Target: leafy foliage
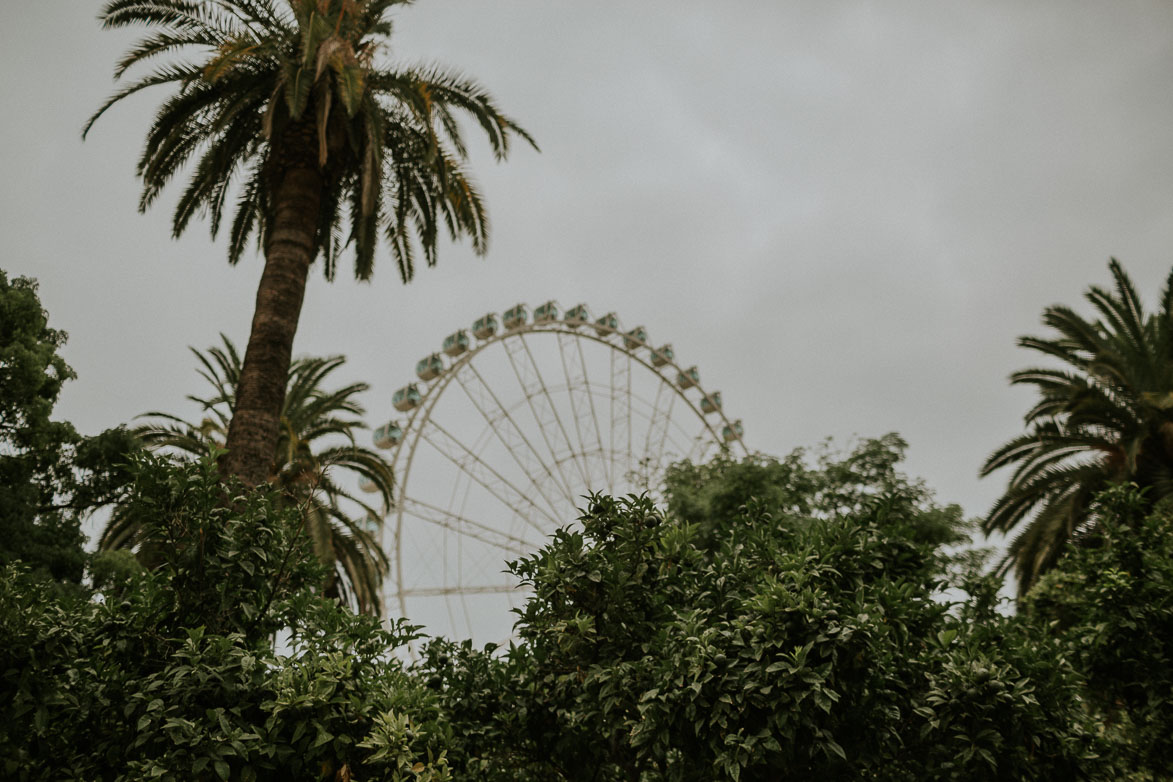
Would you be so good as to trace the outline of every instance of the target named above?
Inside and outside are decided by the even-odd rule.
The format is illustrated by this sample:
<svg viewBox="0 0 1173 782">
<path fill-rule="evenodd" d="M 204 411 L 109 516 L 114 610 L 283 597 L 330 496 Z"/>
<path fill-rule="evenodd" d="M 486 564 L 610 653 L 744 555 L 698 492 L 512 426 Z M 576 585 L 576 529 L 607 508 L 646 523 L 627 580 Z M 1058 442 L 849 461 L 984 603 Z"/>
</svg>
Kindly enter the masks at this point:
<svg viewBox="0 0 1173 782">
<path fill-rule="evenodd" d="M 384 508 L 390 506 L 393 487 L 392 468 L 378 452 L 356 444 L 355 433 L 367 428 L 360 417 L 366 412 L 355 397 L 369 389 L 366 383 L 355 383 L 331 390 L 324 387 L 330 375 L 346 362 L 344 357 L 300 358 L 291 363 L 277 449 L 269 474 L 269 483 L 278 490 L 283 503 L 300 508 L 316 557 L 327 567 L 326 595 L 349 598 L 359 611 L 378 615 L 380 587 L 389 563 L 372 533 L 373 521 L 382 515 L 342 486 L 339 476 L 355 476 L 372 482 Z M 232 342 L 223 336 L 223 346 L 204 353 L 192 350 L 202 367 L 200 373 L 213 388 L 210 397 L 188 396 L 202 407 L 204 416 L 198 426 L 166 413 L 147 413 L 158 420 L 135 429 L 133 434 L 151 448 L 163 448 L 191 457 L 206 457 L 222 448 L 233 412 L 241 370 L 240 356 Z M 100 546 L 104 549 L 141 547 L 142 526 L 125 513 L 116 513 L 102 535 Z"/>
<path fill-rule="evenodd" d="M 488 222 L 483 203 L 462 164 L 467 156 L 459 119 L 471 119 L 484 133 L 495 156 L 505 158 L 513 135 L 532 141 L 520 127 L 498 111 L 489 95 L 473 81 L 434 68 L 394 69 L 378 58 L 391 33 L 390 12 L 406 0 L 107 0 L 100 17 L 109 29 L 143 25 L 150 30 L 120 61 L 115 77 L 154 65 L 154 69 L 114 94 L 91 118 L 82 136 L 110 106 L 144 89 L 163 85 L 174 90 L 154 116 L 137 170 L 144 186 L 139 208 L 145 211 L 171 179 L 191 164 L 191 178 L 178 200 L 171 227 L 178 237 L 196 214 L 208 214 L 213 237 L 218 233 L 230 195 L 236 202 L 228 249 L 229 263 L 237 263 L 253 235 L 266 256 L 221 470 L 253 486 L 264 482 L 278 440 L 282 400 L 310 267 L 320 254 L 326 279 L 333 279 L 342 247 L 354 244 L 356 278 L 366 280 L 373 274 L 375 248 L 381 234 L 392 249 L 404 281 L 411 279 L 419 251 L 431 266 L 442 230 L 455 239 L 468 235 L 477 254 L 487 249 Z"/>
<path fill-rule="evenodd" d="M 1031 368 L 1012 374 L 1011 383 L 1031 385 L 1039 392 L 1039 402 L 1024 416 L 1029 431 L 1002 446 L 989 457 L 981 472 L 985 476 L 1003 467 L 1016 465 L 1006 490 L 985 519 L 984 530 L 1010 532 L 1021 526 L 1002 564 L 1003 572 L 1013 567 L 1021 595 L 1056 562 L 1070 541 L 1081 534 L 1094 534 L 1100 520 L 1091 510 L 1093 497 L 1111 483 L 1134 482 L 1147 489 L 1150 501 L 1173 494 L 1173 273 L 1167 282 L 1157 311 L 1147 314 L 1132 281 L 1115 259 L 1109 265 L 1114 282 L 1114 291 L 1092 286 L 1085 295 L 1100 317 L 1089 321 L 1068 307 L 1055 305 L 1044 310 L 1043 322 L 1057 333 L 1051 338 L 1021 337 L 1018 344 L 1062 362 L 1065 366 Z"/>
<path fill-rule="evenodd" d="M 424 658 L 454 723 L 450 757 L 457 772 L 471 779 L 674 780 L 954 779 L 958 780 L 1092 778 L 1103 770 L 1094 729 L 1080 699 L 1080 681 L 1053 639 L 1021 631 L 1017 620 L 1000 615 L 990 582 L 973 579 L 971 598 L 952 607 L 938 598 L 954 559 L 940 551 L 939 540 L 963 530 L 959 509 L 937 507 L 923 488 L 895 472 L 899 440 L 866 441 L 841 461 L 825 455 L 818 468 L 807 467 L 800 453 L 781 461 L 724 462 L 705 468 L 678 466 L 668 484 L 669 504 L 702 509 L 695 523 L 666 515 L 644 498 L 594 497 L 580 529 L 561 529 L 546 548 L 512 567 L 535 592 L 519 615 L 519 643 L 502 658 L 464 646 L 433 644 Z"/>
<path fill-rule="evenodd" d="M 428 692 L 413 682 L 390 652 L 411 637 L 410 629 L 397 624 L 385 632 L 373 618 L 356 616 L 316 595 L 321 569 L 309 554 L 298 513 L 255 491 L 227 497 L 211 460 L 175 466 L 152 456 L 138 461 L 132 510 L 168 557 L 158 569 L 108 568 L 99 600 L 59 600 L 34 587 L 24 570 L 12 567 L 0 573 L 0 693 L 8 715 L 0 726 L 0 773 L 7 779 L 167 780 L 364 779 L 441 781 L 450 777 Z M 284 627 L 290 634 L 287 651 L 276 652 L 271 638 Z"/>
<path fill-rule="evenodd" d="M 740 461 L 721 456 L 705 463 L 680 462 L 670 466 L 664 479 L 668 514 L 676 518 L 698 525 L 703 533 L 724 529 L 751 498 L 783 523 L 800 524 L 810 518 L 827 519 L 840 515 L 858 513 L 872 506 L 879 496 L 899 495 L 919 509 L 911 521 L 920 525 L 917 536 L 927 542 L 947 544 L 959 541 L 962 534 L 958 521 L 960 509 L 954 506 L 940 508 L 934 503 L 931 491 L 920 481 L 910 479 L 898 470 L 908 445 L 898 434 L 890 433 L 879 438 L 862 440 L 848 453 L 839 453 L 829 440 L 812 450 L 798 448 L 782 459 L 757 454 Z"/>
<path fill-rule="evenodd" d="M 1026 597 L 1025 611 L 1069 643 L 1072 657 L 1088 678 L 1091 701 L 1122 742 L 1129 767 L 1148 770 L 1154 779 L 1173 779 L 1173 635 L 1173 507 L 1165 500 L 1150 513 L 1142 493 L 1135 485 L 1117 485 L 1098 496 L 1096 512 L 1101 524 L 1097 545 L 1072 548 Z"/>
<path fill-rule="evenodd" d="M 190 160 L 193 174 L 176 207 L 172 230 L 179 236 L 196 214 L 207 212 L 213 237 L 219 232 L 228 196 L 240 190 L 230 230 L 229 261 L 236 264 L 254 234 L 266 246 L 276 218 L 271 192 L 275 181 L 307 148 L 325 181 L 313 254 L 323 254 L 325 276 L 332 280 L 342 244 L 355 244 L 357 278 L 369 279 L 378 235 L 384 233 L 405 281 L 413 276 L 417 242 L 429 264 L 434 263 L 437 238 L 444 227 L 454 239 L 468 233 L 477 252 L 483 252 L 489 228 L 481 198 L 461 164 L 467 154 L 457 117 L 465 113 L 483 130 L 496 157 L 506 156 L 512 134 L 533 142 L 519 126 L 498 111 L 488 94 L 472 81 L 433 67 L 392 70 L 377 60 L 393 29 L 387 14 L 411 0 L 205 0 L 109 0 L 100 14 L 106 28 L 144 26 L 153 29 L 118 62 L 116 77 L 155 63 L 154 69 L 114 94 L 91 118 L 84 132 L 112 105 L 146 88 L 167 85 L 177 90 L 162 104 L 148 133 L 137 171 L 144 185 L 140 206 L 144 211 Z"/>
<path fill-rule="evenodd" d="M 36 282 L 26 278 L 11 279 L 0 269 L 0 566 L 17 561 L 55 581 L 79 584 L 86 563 L 80 521 L 85 514 L 117 497 L 128 479 L 117 465 L 135 448 L 132 438 L 118 428 L 91 438 L 81 437 L 70 423 L 51 419 L 63 384 L 75 376 L 58 351 L 65 341 L 65 334 L 49 327 L 47 316 L 38 300 Z"/>
</svg>

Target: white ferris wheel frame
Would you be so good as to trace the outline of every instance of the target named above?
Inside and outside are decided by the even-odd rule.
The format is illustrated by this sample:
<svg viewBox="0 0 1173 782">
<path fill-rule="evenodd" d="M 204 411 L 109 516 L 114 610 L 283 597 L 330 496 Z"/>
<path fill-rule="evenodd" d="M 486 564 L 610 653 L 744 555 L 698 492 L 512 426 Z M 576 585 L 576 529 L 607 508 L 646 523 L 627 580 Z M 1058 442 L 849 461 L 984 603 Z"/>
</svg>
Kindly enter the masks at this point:
<svg viewBox="0 0 1173 782">
<path fill-rule="evenodd" d="M 453 380 L 462 386 L 494 434 L 513 456 L 548 505 L 544 490 L 551 486 L 565 493 L 568 489 L 567 462 L 573 462 L 584 482 L 590 483 L 588 456 L 606 457 L 607 490 L 613 490 L 616 480 L 614 438 L 617 426 L 614 403 L 621 401 L 626 414 L 628 465 L 633 463 L 631 367 L 633 362 L 655 374 L 660 380 L 652 405 L 648 445 L 657 426 L 662 427 L 659 449 L 665 446 L 673 403 L 680 399 L 704 425 L 688 458 L 699 458 L 711 446 L 748 455 L 737 422 L 730 420 L 719 405 L 706 414 L 677 381 L 685 372 L 674 358 L 663 357 L 660 367 L 636 351 L 656 348 L 605 322 L 569 321 L 555 317 L 500 328 L 451 359 L 451 363 L 434 379 L 414 383 L 423 387 L 419 402 L 408 412 L 400 442 L 393 447 L 390 463 L 396 479 L 394 505 L 384 511 L 384 522 L 394 515 L 394 593 L 383 590 L 384 615 L 394 599 L 401 616 L 407 616 L 407 598 L 506 591 L 504 587 L 460 586 L 409 590 L 403 585 L 402 542 L 405 514 L 519 555 L 531 554 L 531 544 L 500 530 L 433 505 L 412 499 L 408 493 L 408 480 L 417 447 L 423 439 L 506 506 L 533 525 L 532 512 L 546 518 L 554 526 L 539 530 L 545 535 L 567 522 L 550 514 L 523 489 L 513 485 L 457 437 L 432 420 L 431 412 Z M 548 424 L 561 430 L 562 441 L 572 449 L 567 457 L 546 461 L 511 415 L 521 403 L 507 408 L 478 373 L 473 361 L 484 350 L 501 342 L 551 456 L 556 453 L 546 430 Z M 588 340 L 611 348 L 609 452 L 606 448 L 580 340 Z M 565 385 L 547 385 L 524 337 L 534 334 L 556 334 Z M 568 392 L 578 441 L 584 450 L 577 450 L 551 396 L 551 388 Z M 598 448 L 587 452 L 582 428 L 591 422 Z M 529 451 L 529 462 L 546 474 L 545 479 L 530 473 L 517 451 Z M 378 527 L 378 543 L 387 552 L 385 522 Z M 665 387 L 676 394 L 666 405 L 660 401 Z M 568 365 L 568 349 L 577 357 L 578 367 Z M 707 395 L 698 381 L 694 383 L 703 400 Z M 507 540 L 519 546 L 515 549 L 503 545 Z"/>
</svg>

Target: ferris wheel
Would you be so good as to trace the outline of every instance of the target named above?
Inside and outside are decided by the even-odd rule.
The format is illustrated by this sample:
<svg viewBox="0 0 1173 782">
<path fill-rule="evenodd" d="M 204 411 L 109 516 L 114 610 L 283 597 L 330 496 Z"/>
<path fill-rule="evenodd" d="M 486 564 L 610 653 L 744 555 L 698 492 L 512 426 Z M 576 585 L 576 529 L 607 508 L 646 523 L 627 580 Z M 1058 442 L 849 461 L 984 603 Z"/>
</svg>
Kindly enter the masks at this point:
<svg viewBox="0 0 1173 782">
<path fill-rule="evenodd" d="M 433 635 L 499 642 L 510 636 L 512 613 L 526 598 L 504 563 L 536 552 L 556 529 L 575 522 L 591 491 L 622 495 L 658 489 L 666 465 L 684 459 L 699 462 L 722 450 L 744 456 L 742 422 L 725 417 L 720 391 L 704 391 L 696 366 L 680 367 L 670 344 L 653 347 L 643 326 L 625 330 L 614 312 L 594 318 L 583 303 L 564 311 L 551 300 L 530 311 L 524 303 L 486 316 L 444 338 L 441 351 L 422 358 L 415 367 L 416 380 L 394 391 L 392 403 L 399 416 L 374 431 L 375 446 L 388 450 L 396 481 L 395 501 L 376 530 L 393 568 L 384 588 L 384 615 L 405 617 Z"/>
</svg>

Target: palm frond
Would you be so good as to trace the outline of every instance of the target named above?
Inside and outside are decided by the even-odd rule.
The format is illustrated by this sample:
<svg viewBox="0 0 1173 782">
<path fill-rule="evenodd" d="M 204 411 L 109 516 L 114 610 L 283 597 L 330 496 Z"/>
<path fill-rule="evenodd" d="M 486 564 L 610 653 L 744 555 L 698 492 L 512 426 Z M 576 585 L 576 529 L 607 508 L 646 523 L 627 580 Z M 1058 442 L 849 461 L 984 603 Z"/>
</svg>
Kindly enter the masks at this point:
<svg viewBox="0 0 1173 782">
<path fill-rule="evenodd" d="M 1112 482 L 1133 481 L 1149 490 L 1148 499 L 1154 501 L 1173 493 L 1173 428 L 1166 411 L 1173 410 L 1173 273 L 1162 296 L 1162 312 L 1146 316 L 1139 294 L 1121 265 L 1112 259 L 1113 290 L 1092 286 L 1085 295 L 1100 318 L 1091 321 L 1065 306 L 1057 305 L 1044 309 L 1043 322 L 1056 333 L 1052 338 L 1022 337 L 1017 344 L 1057 360 L 1064 366 L 1027 368 L 1011 375 L 1011 383 L 1033 386 L 1039 398 L 1024 418 L 1031 429 L 995 450 L 980 468 L 983 476 L 1005 467 L 1014 467 L 1005 490 L 982 522 L 986 532 L 1019 530 L 1001 564 L 1002 572 L 1014 571 L 1022 594 L 1057 560 L 1077 529 L 1096 526 L 1089 507 L 1096 493 Z"/>
<path fill-rule="evenodd" d="M 382 0 L 353 4 L 256 0 L 111 0 L 100 15 L 106 27 L 145 26 L 149 31 L 116 63 L 115 78 L 122 79 L 134 68 L 166 59 L 156 70 L 120 89 L 98 108 L 83 129 L 83 137 L 112 105 L 148 87 L 171 85 L 176 89 L 157 111 L 137 166 L 143 186 L 139 209 L 147 209 L 182 168 L 195 164 L 173 218 L 173 233 L 182 234 L 196 215 L 208 214 L 215 238 L 237 174 L 245 171 L 231 224 L 227 258 L 236 264 L 257 228 L 263 244 L 270 230 L 267 192 L 275 180 L 262 173 L 281 154 L 282 134 L 313 105 L 313 148 L 324 179 L 316 245 L 327 279 L 333 278 L 340 235 L 348 235 L 355 254 L 355 277 L 371 279 L 379 234 L 384 236 L 404 282 L 412 279 L 417 256 L 434 265 L 441 223 L 454 241 L 467 236 L 478 254 L 487 247 L 488 223 L 483 201 L 461 164 L 468 152 L 457 115 L 473 119 L 499 160 L 505 157 L 515 136 L 536 147 L 534 140 L 518 123 L 501 112 L 488 92 L 472 79 L 432 66 L 394 70 L 380 66 L 371 54 L 392 31 L 386 14 L 404 0 Z M 337 231 L 339 220 L 349 221 L 349 231 Z"/>
<path fill-rule="evenodd" d="M 394 477 L 390 466 L 379 452 L 358 445 L 354 434 L 367 428 L 361 417 L 365 410 L 355 397 L 369 390 L 366 383 L 352 383 L 329 389 L 330 376 L 345 364 L 344 356 L 298 358 L 291 364 L 278 451 L 273 468 L 273 483 L 289 505 L 302 508 L 306 530 L 316 553 L 332 573 L 336 564 L 341 579 L 327 588 L 351 596 L 357 609 L 376 614 L 380 610 L 379 587 L 387 571 L 387 559 L 368 528 L 370 518 L 381 518 L 381 512 L 345 489 L 337 478 L 346 476 L 352 481 L 367 479 L 374 483 L 378 500 L 384 510 L 392 505 Z M 204 418 L 198 425 L 171 414 L 154 412 L 139 416 L 150 420 L 133 431 L 146 446 L 197 458 L 223 445 L 241 374 L 242 356 L 230 339 L 221 334 L 221 345 L 202 351 L 193 349 L 199 372 L 212 391 L 206 397 L 190 396 L 201 405 Z M 101 537 L 104 548 L 136 548 L 141 540 L 133 521 L 116 512 Z"/>
</svg>

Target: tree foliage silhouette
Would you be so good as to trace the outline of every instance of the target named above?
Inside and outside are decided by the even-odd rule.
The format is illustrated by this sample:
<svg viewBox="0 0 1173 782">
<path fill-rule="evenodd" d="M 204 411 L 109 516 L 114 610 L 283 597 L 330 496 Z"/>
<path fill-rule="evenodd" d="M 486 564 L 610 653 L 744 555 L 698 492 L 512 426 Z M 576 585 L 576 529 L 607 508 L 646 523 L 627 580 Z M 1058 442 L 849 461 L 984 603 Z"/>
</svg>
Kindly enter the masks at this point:
<svg viewBox="0 0 1173 782">
<path fill-rule="evenodd" d="M 196 215 L 207 214 L 213 236 L 219 232 L 230 197 L 236 201 L 229 231 L 229 261 L 235 265 L 254 236 L 266 256 L 222 469 L 252 486 L 264 480 L 277 442 L 284 389 L 309 268 L 320 255 L 326 279 L 334 278 L 341 249 L 354 245 L 356 278 L 370 279 L 380 234 L 390 247 L 405 283 L 413 276 L 417 255 L 433 265 L 442 227 L 454 240 L 467 235 L 478 254 L 485 251 L 489 228 L 482 199 L 462 166 L 467 153 L 457 115 L 467 115 L 483 130 L 497 159 L 507 156 L 512 135 L 533 142 L 517 124 L 498 111 L 491 98 L 476 82 L 434 67 L 390 69 L 377 56 L 392 32 L 389 11 L 411 0 L 109 0 L 100 16 L 106 28 L 145 26 L 151 30 L 116 64 L 117 79 L 135 67 L 161 63 L 111 96 L 86 124 L 83 136 L 110 106 L 149 87 L 168 86 L 174 92 L 162 103 L 148 131 L 136 172 L 144 183 L 139 209 L 146 210 L 181 169 L 192 173 L 178 201 L 171 226 L 178 237 Z"/>
<path fill-rule="evenodd" d="M 1134 482 L 1144 489 L 1149 502 L 1173 493 L 1173 273 L 1166 283 L 1157 312 L 1146 313 L 1134 284 L 1116 259 L 1109 266 L 1115 286 L 1110 290 L 1093 285 L 1085 295 L 1099 316 L 1092 321 L 1059 304 L 1045 309 L 1042 322 L 1056 333 L 1050 338 L 1020 337 L 1019 345 L 1058 360 L 1065 366 L 1029 368 L 1012 374 L 1010 382 L 1035 387 L 1040 397 L 1024 418 L 1029 430 L 994 451 L 981 470 L 983 476 L 1010 465 L 1015 467 L 1006 489 L 984 521 L 985 532 L 1018 530 L 1002 563 L 1003 573 L 1013 568 L 1021 595 L 1045 572 L 1052 567 L 1074 536 L 1094 533 L 1098 522 L 1091 503 L 1095 495 L 1111 483 Z"/>
</svg>

